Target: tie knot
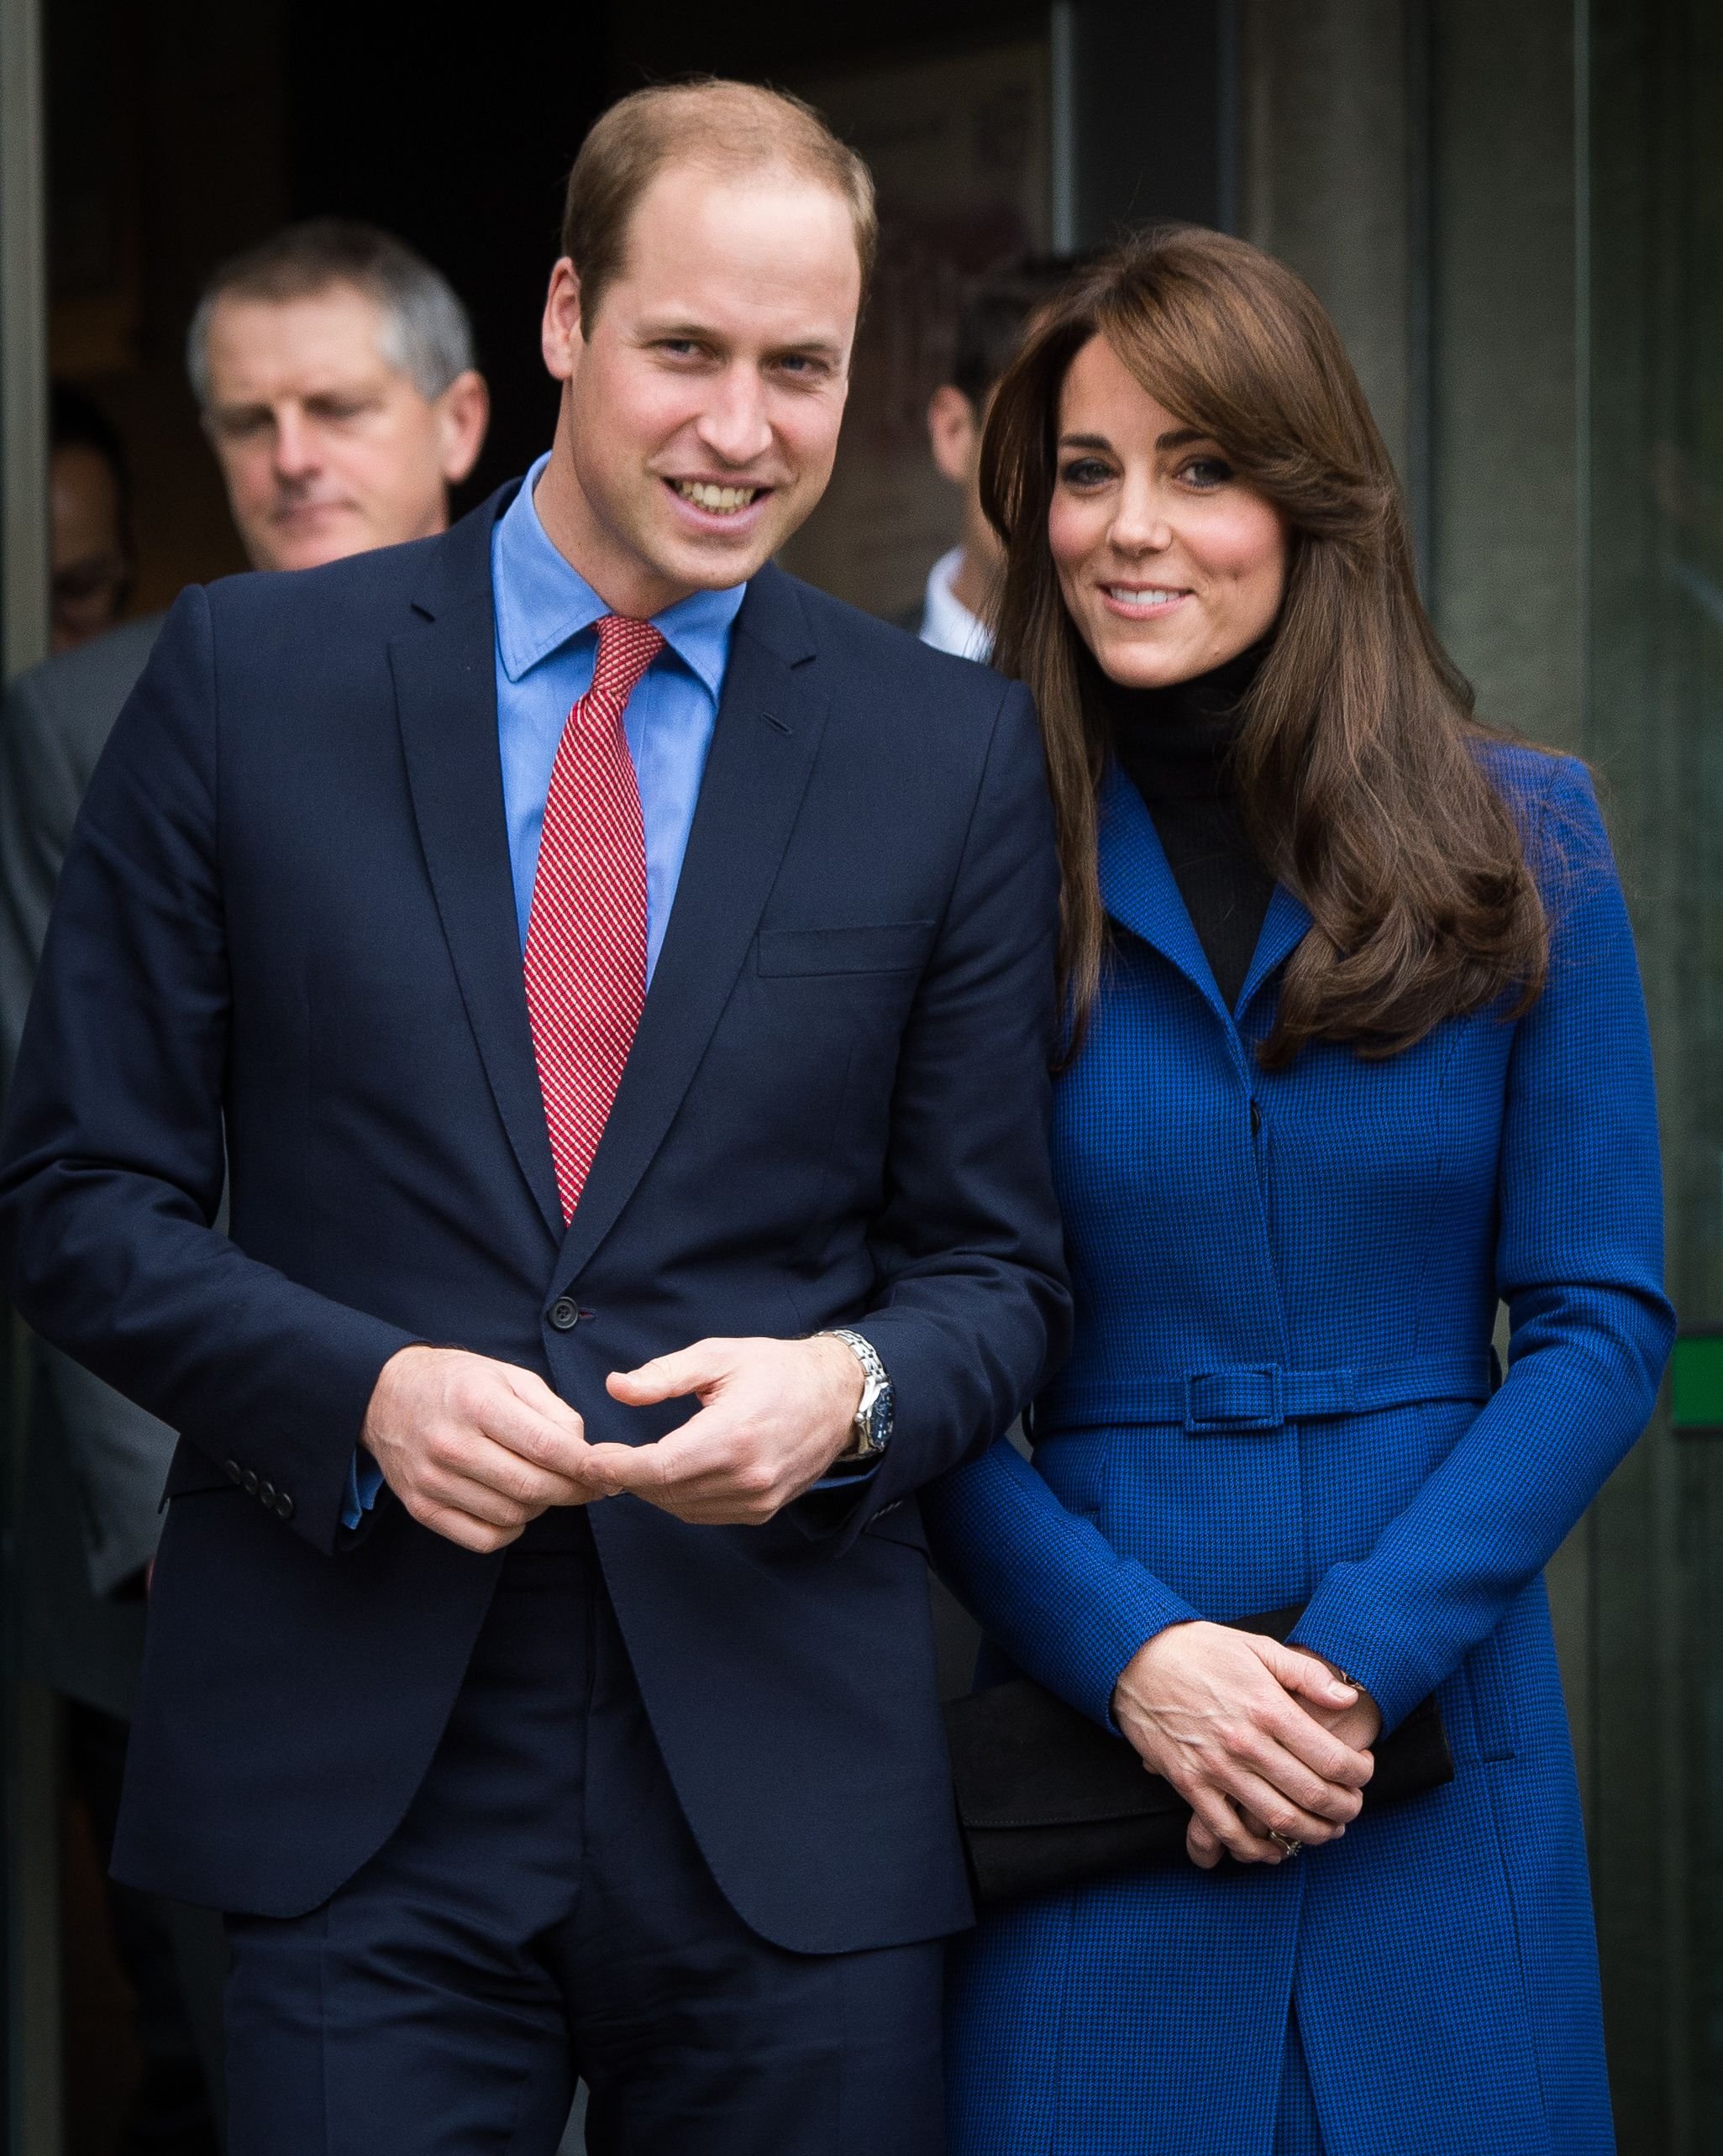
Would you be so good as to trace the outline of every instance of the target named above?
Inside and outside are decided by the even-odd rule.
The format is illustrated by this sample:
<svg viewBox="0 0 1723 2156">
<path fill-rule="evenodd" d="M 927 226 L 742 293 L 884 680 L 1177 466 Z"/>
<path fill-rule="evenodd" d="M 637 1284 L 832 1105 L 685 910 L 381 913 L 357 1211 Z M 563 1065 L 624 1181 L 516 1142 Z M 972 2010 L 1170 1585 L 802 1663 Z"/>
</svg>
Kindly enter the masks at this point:
<svg viewBox="0 0 1723 2156">
<path fill-rule="evenodd" d="M 649 622 L 612 613 L 601 616 L 597 624 L 598 649 L 592 685 L 592 694 L 625 705 L 665 642 L 662 633 Z"/>
</svg>

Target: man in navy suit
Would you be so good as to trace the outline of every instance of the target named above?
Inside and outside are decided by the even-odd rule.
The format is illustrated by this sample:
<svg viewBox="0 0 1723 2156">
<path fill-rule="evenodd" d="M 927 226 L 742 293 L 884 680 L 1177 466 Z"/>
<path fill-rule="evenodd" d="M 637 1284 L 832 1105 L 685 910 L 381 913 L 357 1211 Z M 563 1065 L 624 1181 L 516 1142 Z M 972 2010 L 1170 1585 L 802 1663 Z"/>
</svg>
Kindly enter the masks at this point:
<svg viewBox="0 0 1723 2156">
<path fill-rule="evenodd" d="M 1069 1312 L 1046 1151 L 1057 878 L 1033 715 L 1025 692 L 822 597 L 768 565 L 830 473 L 874 227 L 866 171 L 794 100 L 722 83 L 639 92 L 601 119 L 576 162 L 543 336 L 562 403 L 549 459 L 445 536 L 289 578 L 242 578 L 181 597 L 99 768 L 70 850 L 8 1111 L 0 1205 L 14 1294 L 39 1330 L 179 1430 L 116 1869 L 133 1883 L 226 1910 L 235 1965 L 228 2001 L 234 2156 L 552 2150 L 580 2073 L 595 2152 L 937 2151 L 940 1940 L 969 1918 L 937 1706 L 917 1487 L 985 1445 L 1064 1351 Z M 213 1226 L 227 1168 L 232 1228 Z"/>
</svg>

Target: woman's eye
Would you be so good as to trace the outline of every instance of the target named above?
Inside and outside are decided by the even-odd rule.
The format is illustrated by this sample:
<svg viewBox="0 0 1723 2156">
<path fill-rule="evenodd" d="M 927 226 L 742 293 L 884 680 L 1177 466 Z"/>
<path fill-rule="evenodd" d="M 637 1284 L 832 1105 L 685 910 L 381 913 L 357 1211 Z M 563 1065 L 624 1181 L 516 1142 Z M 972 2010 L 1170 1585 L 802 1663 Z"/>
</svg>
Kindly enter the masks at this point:
<svg viewBox="0 0 1723 2156">
<path fill-rule="evenodd" d="M 1082 488 L 1103 483 L 1111 475 L 1110 468 L 1101 460 L 1093 458 L 1080 458 L 1069 462 L 1061 469 L 1061 482 L 1069 486 Z"/>
<path fill-rule="evenodd" d="M 1195 487 L 1206 490 L 1225 485 L 1234 477 L 1233 467 L 1219 457 L 1206 456 L 1191 459 L 1181 469 L 1179 476 Z"/>
</svg>

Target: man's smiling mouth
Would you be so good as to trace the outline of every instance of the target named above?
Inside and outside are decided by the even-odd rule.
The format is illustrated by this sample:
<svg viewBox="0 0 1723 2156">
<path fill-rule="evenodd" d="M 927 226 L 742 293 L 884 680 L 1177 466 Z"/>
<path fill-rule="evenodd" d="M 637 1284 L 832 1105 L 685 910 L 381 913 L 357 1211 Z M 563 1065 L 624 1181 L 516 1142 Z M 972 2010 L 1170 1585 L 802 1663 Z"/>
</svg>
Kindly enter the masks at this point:
<svg viewBox="0 0 1723 2156">
<path fill-rule="evenodd" d="M 682 499 L 710 513 L 733 514 L 751 505 L 764 490 L 758 486 L 731 486 L 701 481 L 672 480 L 669 483 Z"/>
</svg>

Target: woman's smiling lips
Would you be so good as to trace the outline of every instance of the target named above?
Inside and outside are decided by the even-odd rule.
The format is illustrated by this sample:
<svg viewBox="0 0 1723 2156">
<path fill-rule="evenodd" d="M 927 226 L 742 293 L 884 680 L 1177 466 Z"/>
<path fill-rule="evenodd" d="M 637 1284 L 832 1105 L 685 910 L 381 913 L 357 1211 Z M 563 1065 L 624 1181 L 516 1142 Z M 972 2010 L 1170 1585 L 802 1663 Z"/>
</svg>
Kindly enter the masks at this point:
<svg viewBox="0 0 1723 2156">
<path fill-rule="evenodd" d="M 1108 583 L 1096 587 L 1109 611 L 1122 618 L 1137 621 L 1156 618 L 1170 613 L 1195 595 L 1187 588 Z"/>
</svg>

